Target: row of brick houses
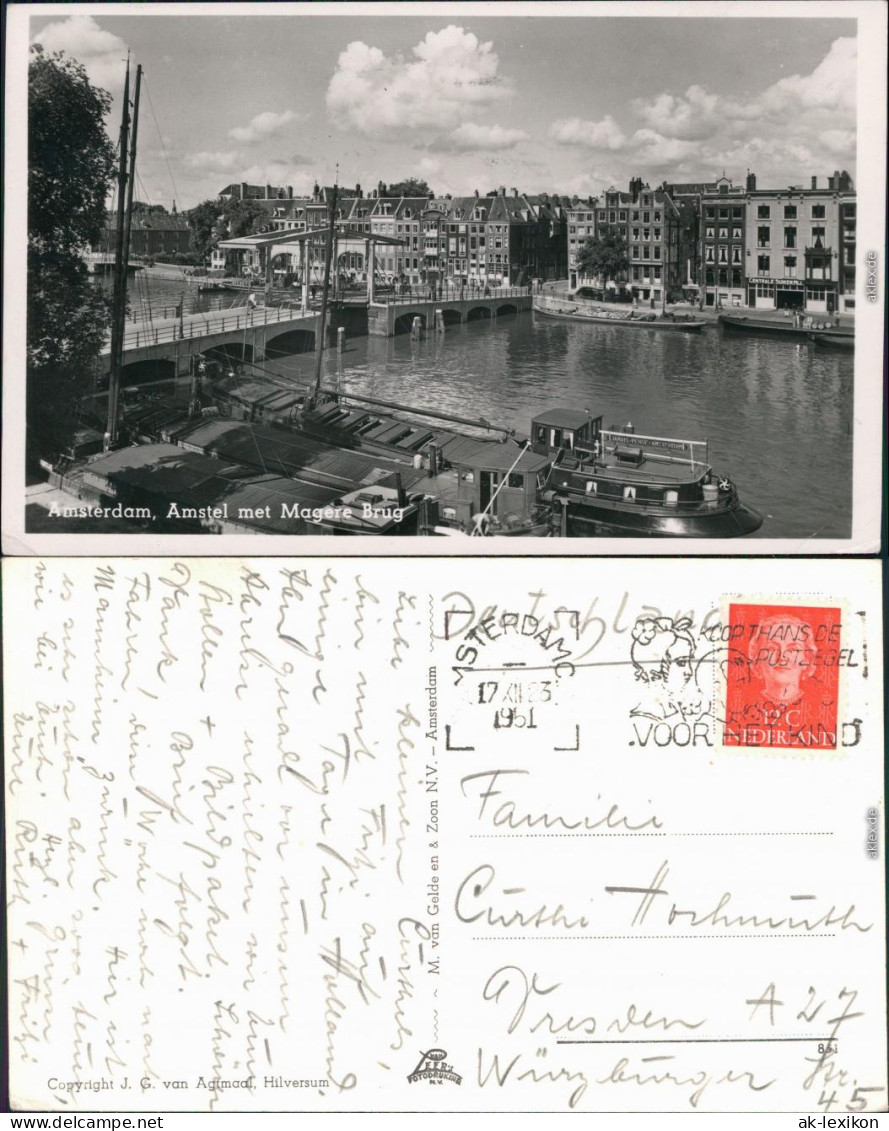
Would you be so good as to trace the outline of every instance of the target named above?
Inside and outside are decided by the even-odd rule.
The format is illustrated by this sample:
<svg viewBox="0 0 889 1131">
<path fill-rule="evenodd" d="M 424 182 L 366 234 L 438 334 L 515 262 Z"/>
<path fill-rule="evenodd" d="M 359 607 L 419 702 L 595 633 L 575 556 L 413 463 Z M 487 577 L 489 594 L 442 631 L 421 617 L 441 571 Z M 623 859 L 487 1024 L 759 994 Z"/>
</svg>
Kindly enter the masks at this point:
<svg viewBox="0 0 889 1131">
<path fill-rule="evenodd" d="M 336 227 L 357 235 L 339 237 L 337 272 L 360 280 L 367 276 L 367 247 L 357 233 L 394 238 L 402 243 L 380 246 L 375 255 L 375 271 L 386 281 L 416 285 L 441 282 L 486 285 L 514 284 L 565 277 L 567 213 L 571 203 L 567 197 L 545 194 L 531 196 L 503 186 L 484 196 L 405 197 L 389 195 L 382 181 L 373 192 L 365 197 L 360 185 L 337 192 Z M 316 186 L 310 198 L 295 198 L 285 189 L 271 189 L 265 196 L 249 196 L 268 211 L 268 231 L 297 232 L 326 227 L 332 188 Z M 275 258 L 276 274 L 302 273 L 302 252 L 298 245 L 283 246 Z M 309 274 L 318 274 L 317 255 Z M 241 266 L 251 267 L 248 252 Z M 222 265 L 222 256 L 216 258 L 213 265 Z"/>
<path fill-rule="evenodd" d="M 368 248 L 358 233 L 391 238 L 404 243 L 378 246 L 374 266 L 380 280 L 415 285 L 440 282 L 501 285 L 568 277 L 569 290 L 622 290 L 639 302 L 654 304 L 682 299 L 705 306 L 804 309 L 831 313 L 854 310 L 856 199 L 851 177 L 838 171 L 828 178 L 779 189 L 759 189 L 753 173 L 740 186 L 723 176 L 712 181 L 665 183 L 654 187 L 634 176 L 626 192 L 610 186 L 600 197 L 579 198 L 547 194 L 530 195 L 502 186 L 484 196 L 403 197 L 391 195 L 382 181 L 366 196 L 359 185 L 338 191 L 337 227 L 355 235 L 338 239 L 338 274 L 358 280 L 366 279 Z M 304 231 L 326 226 L 331 189 L 317 186 L 310 197 L 294 197 L 290 187 L 229 184 L 219 199 L 252 199 L 268 212 L 267 230 Z M 577 258 L 583 243 L 607 230 L 615 231 L 626 248 L 627 268 L 612 280 L 585 277 L 578 271 Z M 302 273 L 302 250 L 296 245 L 283 246 L 275 261 L 276 274 Z M 318 275 L 320 257 L 316 249 L 309 276 Z"/>
<path fill-rule="evenodd" d="M 633 299 L 655 303 L 683 298 L 704 306 L 724 308 L 795 309 L 832 313 L 855 310 L 856 198 L 850 175 L 837 171 L 823 183 L 813 176 L 808 186 L 796 185 L 780 189 L 758 189 L 755 175 L 748 174 L 743 188 L 724 176 L 713 182 L 665 184 L 654 190 L 634 177 L 626 193 L 610 187 L 601 198 L 575 202 L 568 208 L 568 273 L 570 290 L 603 288 L 606 280 L 581 276 L 576 259 L 584 240 L 600 235 L 605 229 L 616 230 L 625 244 L 629 267 L 607 285 L 632 293 Z"/>
</svg>

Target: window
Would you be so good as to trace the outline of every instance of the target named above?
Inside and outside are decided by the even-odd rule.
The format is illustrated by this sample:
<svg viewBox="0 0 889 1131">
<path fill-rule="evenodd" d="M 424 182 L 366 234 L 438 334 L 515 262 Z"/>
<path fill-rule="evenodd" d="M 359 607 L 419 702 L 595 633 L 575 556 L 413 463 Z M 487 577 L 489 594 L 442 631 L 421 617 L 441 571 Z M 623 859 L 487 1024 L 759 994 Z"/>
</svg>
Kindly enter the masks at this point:
<svg viewBox="0 0 889 1131">
<path fill-rule="evenodd" d="M 461 480 L 465 482 L 470 484 L 474 483 L 474 473 L 472 470 L 468 470 L 461 473 Z"/>
<path fill-rule="evenodd" d="M 619 220 L 622 221 L 626 221 L 627 217 L 627 215 L 626 211 L 620 211 L 619 216 Z"/>
<path fill-rule="evenodd" d="M 643 259 L 651 259 L 651 250 L 649 246 L 645 245 L 643 247 Z"/>
<path fill-rule="evenodd" d="M 661 249 L 660 245 L 654 245 L 654 259 L 661 259 Z"/>
<path fill-rule="evenodd" d="M 650 240 L 650 228 L 643 228 L 643 239 L 647 241 Z"/>
<path fill-rule="evenodd" d="M 723 264 L 727 263 L 728 259 L 727 255 L 728 249 L 724 246 L 720 246 L 718 250 L 719 250 L 719 263 Z"/>
<path fill-rule="evenodd" d="M 643 222 L 647 225 L 650 221 L 650 213 L 646 211 L 646 212 L 643 213 Z"/>
<path fill-rule="evenodd" d="M 639 210 L 637 209 L 632 211 L 632 218 L 635 222 L 639 220 Z"/>
<path fill-rule="evenodd" d="M 760 219 L 770 219 L 770 205 L 758 205 L 757 216 Z"/>
<path fill-rule="evenodd" d="M 733 220 L 739 220 L 743 219 L 743 210 L 737 207 L 732 209 L 732 214 Z"/>
<path fill-rule="evenodd" d="M 711 239 L 715 238 L 715 228 L 711 225 L 707 225 L 705 234 L 707 239 Z"/>
<path fill-rule="evenodd" d="M 770 243 L 770 229 L 766 226 L 760 226 L 757 230 L 757 245 L 760 247 L 768 247 Z"/>
<path fill-rule="evenodd" d="M 652 277 L 655 281 L 659 281 L 661 278 L 661 266 L 654 266 L 652 269 Z"/>
<path fill-rule="evenodd" d="M 738 246 L 732 246 L 732 264 L 741 264 L 741 248 Z"/>
<path fill-rule="evenodd" d="M 597 494 L 597 490 L 598 486 L 596 481 L 588 480 L 585 483 L 585 494 Z"/>
<path fill-rule="evenodd" d="M 654 228 L 654 239 L 658 241 L 661 239 L 661 228 Z"/>
<path fill-rule="evenodd" d="M 632 237 L 634 241 L 639 241 L 639 228 L 633 228 L 632 233 Z"/>
<path fill-rule="evenodd" d="M 784 246 L 787 248 L 795 248 L 796 246 L 797 230 L 795 226 L 793 227 L 784 227 Z"/>
<path fill-rule="evenodd" d="M 524 485 L 524 478 L 523 473 L 509 472 L 507 486 L 511 488 L 516 488 L 521 489 Z"/>
<path fill-rule="evenodd" d="M 825 204 L 812 204 L 811 215 L 813 219 L 825 219 Z"/>
<path fill-rule="evenodd" d="M 739 241 L 742 237 L 741 228 L 738 226 L 733 226 L 732 231 L 732 238 Z"/>
<path fill-rule="evenodd" d="M 728 220 L 729 216 L 729 209 L 725 208 L 719 208 L 719 220 Z"/>
<path fill-rule="evenodd" d="M 653 218 L 655 223 L 659 223 L 661 219 L 661 215 L 660 211 L 654 211 Z"/>
<path fill-rule="evenodd" d="M 784 256 L 784 262 L 785 274 L 790 276 L 795 275 L 797 264 L 797 256 Z"/>
<path fill-rule="evenodd" d="M 728 238 L 728 228 L 721 225 L 719 229 L 719 238 L 724 240 Z"/>
<path fill-rule="evenodd" d="M 705 262 L 710 263 L 714 263 L 714 250 L 713 246 L 708 245 L 705 249 Z"/>
<path fill-rule="evenodd" d="M 715 208 L 711 207 L 707 207 L 705 210 L 705 214 L 707 218 L 715 218 Z"/>
<path fill-rule="evenodd" d="M 639 259 L 639 248 L 636 244 L 632 248 L 632 259 Z"/>
<path fill-rule="evenodd" d="M 784 205 L 784 219 L 797 219 L 797 205 Z"/>
<path fill-rule="evenodd" d="M 813 246 L 816 248 L 824 248 L 825 227 L 821 226 L 812 227 Z"/>
<path fill-rule="evenodd" d="M 759 255 L 757 261 L 757 268 L 759 273 L 768 275 L 770 271 L 770 256 L 766 255 Z"/>
<path fill-rule="evenodd" d="M 665 491 L 664 501 L 666 505 L 678 505 L 678 490 L 669 489 Z"/>
<path fill-rule="evenodd" d="M 625 486 L 623 489 L 623 498 L 626 500 L 635 500 L 636 496 L 636 488 L 632 486 Z"/>
<path fill-rule="evenodd" d="M 640 280 L 640 267 L 636 264 L 632 269 L 632 277 L 634 281 Z"/>
<path fill-rule="evenodd" d="M 616 214 L 614 211 L 610 211 L 612 212 L 609 212 L 609 221 L 610 223 L 614 223 L 616 219 Z"/>
</svg>

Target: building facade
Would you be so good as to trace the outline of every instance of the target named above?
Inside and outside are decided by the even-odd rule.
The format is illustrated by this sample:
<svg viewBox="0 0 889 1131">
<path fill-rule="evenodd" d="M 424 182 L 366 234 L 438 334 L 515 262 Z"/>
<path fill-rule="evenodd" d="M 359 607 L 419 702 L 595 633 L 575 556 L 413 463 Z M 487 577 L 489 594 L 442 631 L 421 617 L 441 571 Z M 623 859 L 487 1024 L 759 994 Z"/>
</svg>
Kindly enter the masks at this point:
<svg viewBox="0 0 889 1131">
<path fill-rule="evenodd" d="M 719 309 L 746 306 L 747 296 L 745 267 L 746 211 L 746 197 L 717 192 L 701 194 L 699 208 L 700 249 L 698 274 L 699 288 L 699 300 L 703 306 Z"/>
<path fill-rule="evenodd" d="M 188 253 L 191 249 L 191 228 L 187 221 L 178 213 L 154 212 L 134 213 L 131 221 L 130 256 L 151 258 Z M 99 241 L 91 247 L 93 252 L 113 253 L 117 245 L 117 212 L 107 213 L 104 229 Z"/>
<path fill-rule="evenodd" d="M 747 264 L 747 305 L 759 309 L 787 309 L 832 314 L 854 309 L 855 265 L 855 194 L 848 174 L 836 174 L 828 179 L 827 187 L 819 187 L 815 176 L 809 187 L 791 186 L 783 190 L 758 190 L 746 194 L 745 257 Z"/>
<path fill-rule="evenodd" d="M 599 202 L 598 198 L 592 197 L 582 200 L 575 197 L 567 209 L 567 259 L 569 290 L 573 292 L 584 286 L 591 287 L 595 285 L 595 281 L 583 273 L 578 266 L 578 255 L 585 241 L 596 237 L 596 216 Z"/>
</svg>

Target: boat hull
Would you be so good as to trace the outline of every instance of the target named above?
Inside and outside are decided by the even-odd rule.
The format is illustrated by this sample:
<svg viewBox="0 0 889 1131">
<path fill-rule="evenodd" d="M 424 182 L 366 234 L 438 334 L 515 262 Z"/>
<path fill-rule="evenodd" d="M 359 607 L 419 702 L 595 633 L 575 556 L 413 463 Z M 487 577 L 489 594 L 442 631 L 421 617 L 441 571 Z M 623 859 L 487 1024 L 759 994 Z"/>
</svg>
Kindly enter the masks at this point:
<svg viewBox="0 0 889 1131">
<path fill-rule="evenodd" d="M 620 318 L 605 318 L 582 314 L 572 313 L 563 313 L 543 308 L 535 305 L 533 309 L 540 315 L 558 320 L 569 320 L 599 326 L 617 326 L 651 330 L 684 333 L 697 333 L 702 330 L 704 322 L 644 321 L 640 319 Z"/>
<path fill-rule="evenodd" d="M 810 335 L 813 344 L 818 347 L 835 350 L 850 351 L 854 350 L 854 338 L 850 336 L 840 336 L 832 334 L 823 333 L 814 333 Z"/>
<path fill-rule="evenodd" d="M 648 511 L 600 507 L 586 502 L 576 502 L 569 498 L 567 504 L 567 537 L 593 537 L 597 536 L 618 537 L 725 538 L 741 537 L 753 533 L 762 526 L 763 516 L 754 509 L 739 502 L 730 508 L 696 512 L 692 514 L 665 514 Z"/>
<path fill-rule="evenodd" d="M 774 336 L 804 340 L 814 336 L 812 327 L 800 327 L 774 320 L 760 319 L 738 316 L 720 316 L 717 323 L 728 332 L 761 336 Z M 854 331 L 840 328 L 831 328 L 831 336 L 848 339 L 854 342 Z"/>
</svg>

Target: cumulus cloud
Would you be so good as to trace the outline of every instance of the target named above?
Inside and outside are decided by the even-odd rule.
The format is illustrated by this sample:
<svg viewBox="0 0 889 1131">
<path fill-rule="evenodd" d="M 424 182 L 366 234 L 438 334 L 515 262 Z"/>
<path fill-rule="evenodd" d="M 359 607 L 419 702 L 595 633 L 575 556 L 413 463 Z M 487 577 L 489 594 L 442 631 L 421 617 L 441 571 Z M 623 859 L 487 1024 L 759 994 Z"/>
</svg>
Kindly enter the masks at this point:
<svg viewBox="0 0 889 1131">
<path fill-rule="evenodd" d="M 856 39 L 847 37 L 836 39 L 822 60 L 807 74 L 793 74 L 744 99 L 728 98 L 693 83 L 681 94 L 666 91 L 648 99 L 635 99 L 630 105 L 628 119 L 621 122 L 609 115 L 596 121 L 570 117 L 552 122 L 549 133 L 558 144 L 583 152 L 611 153 L 617 175 L 610 179 L 616 184 L 638 173 L 653 183 L 661 180 L 710 179 L 724 171 L 739 180 L 747 168 L 757 173 L 761 184 L 786 184 L 807 180 L 810 175 L 824 175 L 839 166 L 853 169 L 855 146 Z"/>
<path fill-rule="evenodd" d="M 834 41 L 827 55 L 809 76 L 796 75 L 780 80 L 767 89 L 759 100 L 765 109 L 772 112 L 790 113 L 811 111 L 826 112 L 840 116 L 846 121 L 854 122 L 856 98 L 857 47 L 855 37 L 844 37 Z"/>
<path fill-rule="evenodd" d="M 358 40 L 350 43 L 340 55 L 326 94 L 327 107 L 336 125 L 376 137 L 405 137 L 406 130 L 422 129 L 427 141 L 445 137 L 464 123 L 468 114 L 489 108 L 510 96 L 511 88 L 499 71 L 499 61 L 491 42 L 481 42 L 474 34 L 452 24 L 439 32 L 430 32 L 412 48 L 411 55 L 387 57 L 381 50 Z"/>
<path fill-rule="evenodd" d="M 633 105 L 636 112 L 646 125 L 664 137 L 691 140 L 701 140 L 711 136 L 720 128 L 719 98 L 698 85 L 691 85 L 682 97 L 663 92 L 651 101 L 635 99 Z"/>
<path fill-rule="evenodd" d="M 613 117 L 609 115 L 598 121 L 583 120 L 577 117 L 557 120 L 550 126 L 550 135 L 559 143 L 565 145 L 576 145 L 595 150 L 621 150 L 627 146 L 627 138 Z"/>
<path fill-rule="evenodd" d="M 522 130 L 505 128 L 499 125 L 481 125 L 470 122 L 463 122 L 440 142 L 440 147 L 452 152 L 497 151 L 511 149 L 521 142 L 528 139 L 529 135 Z"/>
<path fill-rule="evenodd" d="M 233 140 L 245 143 L 252 143 L 265 140 L 277 134 L 287 125 L 298 121 L 301 117 L 291 110 L 286 110 L 279 113 L 272 111 L 261 112 L 253 117 L 247 126 L 241 127 L 235 127 L 229 130 L 229 135 Z"/>
<path fill-rule="evenodd" d="M 84 65 L 90 79 L 95 85 L 111 91 L 119 91 L 123 86 L 127 53 L 127 45 L 120 37 L 103 29 L 92 16 L 76 15 L 49 24 L 41 31 L 33 36 L 32 41 L 43 45 L 47 52 L 62 51 Z"/>
</svg>

